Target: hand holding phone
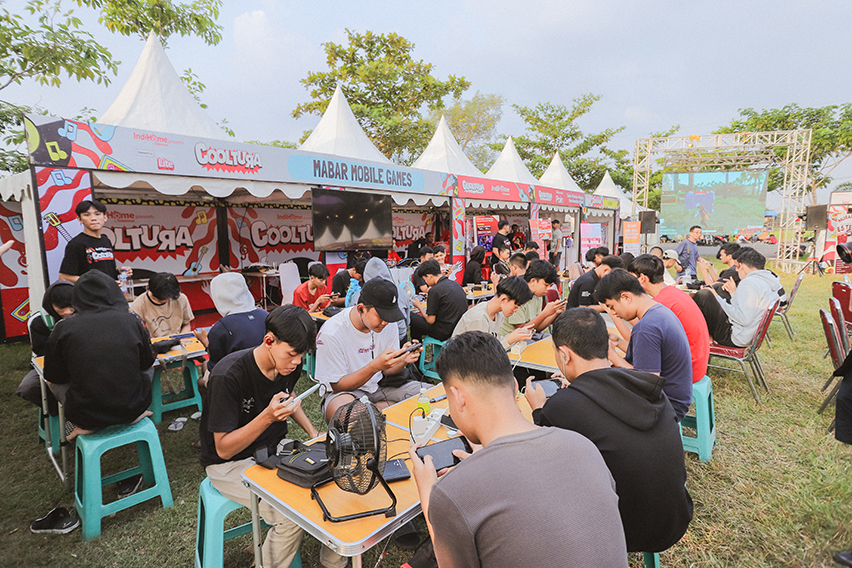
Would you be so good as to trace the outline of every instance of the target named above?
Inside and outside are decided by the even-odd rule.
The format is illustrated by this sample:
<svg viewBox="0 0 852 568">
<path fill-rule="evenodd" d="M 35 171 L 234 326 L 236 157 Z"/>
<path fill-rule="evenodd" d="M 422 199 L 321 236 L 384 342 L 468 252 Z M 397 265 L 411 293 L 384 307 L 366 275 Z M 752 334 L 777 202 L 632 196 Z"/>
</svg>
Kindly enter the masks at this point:
<svg viewBox="0 0 852 568">
<path fill-rule="evenodd" d="M 461 450 L 467 453 L 472 453 L 472 448 L 464 436 L 454 438 L 426 446 L 421 446 L 415 451 L 422 461 L 426 455 L 432 456 L 433 465 L 436 471 L 451 467 L 459 463 L 462 460 L 453 453 L 454 450 Z"/>
</svg>

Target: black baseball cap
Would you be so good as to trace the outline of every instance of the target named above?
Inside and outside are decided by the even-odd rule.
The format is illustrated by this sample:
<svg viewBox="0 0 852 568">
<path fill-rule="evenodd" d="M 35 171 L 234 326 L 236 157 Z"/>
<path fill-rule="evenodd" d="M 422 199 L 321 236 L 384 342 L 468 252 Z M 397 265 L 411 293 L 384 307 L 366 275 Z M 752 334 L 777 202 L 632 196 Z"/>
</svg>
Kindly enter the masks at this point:
<svg viewBox="0 0 852 568">
<path fill-rule="evenodd" d="M 398 305 L 398 298 L 399 290 L 397 286 L 390 282 L 379 278 L 375 278 L 366 282 L 362 287 L 358 303 L 374 307 L 382 319 L 390 324 L 405 319 Z"/>
</svg>

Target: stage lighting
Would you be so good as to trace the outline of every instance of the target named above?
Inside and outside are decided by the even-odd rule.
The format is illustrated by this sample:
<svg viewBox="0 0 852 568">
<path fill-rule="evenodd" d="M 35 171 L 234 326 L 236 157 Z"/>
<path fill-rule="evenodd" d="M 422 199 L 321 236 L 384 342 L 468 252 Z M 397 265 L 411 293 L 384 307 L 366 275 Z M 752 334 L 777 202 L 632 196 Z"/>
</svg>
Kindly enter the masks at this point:
<svg viewBox="0 0 852 568">
<path fill-rule="evenodd" d="M 848 264 L 852 264 L 852 248 L 849 244 L 845 243 L 841 243 L 836 246 L 836 251 L 838 256 L 844 263 Z"/>
</svg>

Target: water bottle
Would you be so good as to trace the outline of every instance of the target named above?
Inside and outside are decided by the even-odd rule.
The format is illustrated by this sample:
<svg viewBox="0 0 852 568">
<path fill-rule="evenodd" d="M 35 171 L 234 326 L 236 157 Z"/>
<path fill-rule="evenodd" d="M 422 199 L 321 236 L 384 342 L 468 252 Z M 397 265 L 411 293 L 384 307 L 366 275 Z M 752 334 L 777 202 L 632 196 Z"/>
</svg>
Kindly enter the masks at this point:
<svg viewBox="0 0 852 568">
<path fill-rule="evenodd" d="M 430 400 L 427 394 L 427 390 L 425 387 L 421 387 L 419 395 L 417 401 L 417 407 L 423 411 L 423 416 L 428 416 L 431 411 L 431 407 Z"/>
<path fill-rule="evenodd" d="M 124 294 L 128 294 L 127 277 L 127 269 L 123 268 L 119 274 L 118 278 L 120 289 Z"/>
</svg>

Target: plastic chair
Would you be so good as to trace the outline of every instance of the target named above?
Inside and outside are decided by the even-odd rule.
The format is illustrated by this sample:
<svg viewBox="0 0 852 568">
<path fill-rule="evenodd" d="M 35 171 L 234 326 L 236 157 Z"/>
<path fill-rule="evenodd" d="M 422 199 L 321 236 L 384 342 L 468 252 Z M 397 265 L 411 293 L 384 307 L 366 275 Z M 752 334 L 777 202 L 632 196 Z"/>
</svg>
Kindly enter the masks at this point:
<svg viewBox="0 0 852 568">
<path fill-rule="evenodd" d="M 112 426 L 92 434 L 77 436 L 75 456 L 75 504 L 82 523 L 83 541 L 98 536 L 101 532 L 101 519 L 118 511 L 126 509 L 153 498 L 160 497 L 163 508 L 172 506 L 173 501 L 162 450 L 156 428 L 150 419 L 144 418 L 135 424 Z M 101 473 L 101 457 L 106 451 L 134 443 L 136 444 L 139 466 L 102 478 Z M 103 487 L 134 476 L 141 473 L 149 487 L 123 499 L 104 505 L 102 491 Z"/>
<path fill-rule="evenodd" d="M 644 568 L 661 568 L 659 553 L 653 553 L 643 552 Z"/>
<path fill-rule="evenodd" d="M 240 504 L 226 498 L 212 485 L 209 478 L 205 478 L 199 488 L 199 498 L 197 522 L 197 532 L 195 556 L 195 568 L 219 568 L 223 566 L 224 558 L 224 542 L 237 537 L 251 532 L 253 526 L 250 522 L 225 530 L 224 521 L 228 514 L 235 510 L 242 508 Z M 289 568 L 302 568 L 300 553 L 298 550 Z M 266 523 L 262 522 L 263 527 L 269 527 Z"/>
<path fill-rule="evenodd" d="M 419 363 L 420 369 L 424 376 L 436 380 L 442 380 L 435 370 L 435 363 L 442 347 L 447 342 L 438 340 L 429 336 L 425 336 L 422 341 L 424 348 L 421 352 Z M 432 346 L 432 361 L 429 363 L 426 362 L 426 347 L 431 344 Z"/>
<path fill-rule="evenodd" d="M 714 357 L 735 361 L 739 363 L 741 370 L 715 365 L 707 365 L 710 367 L 741 372 L 745 375 L 753 395 L 758 403 L 762 404 L 754 383 L 746 367 L 747 362 L 753 373 L 763 386 L 765 390 L 769 392 L 764 373 L 757 353 L 766 336 L 769 325 L 780 302 L 780 299 L 767 308 L 758 326 L 754 338 L 748 347 L 729 347 L 713 342 L 710 347 L 710 360 Z"/>
<path fill-rule="evenodd" d="M 789 295 L 787 303 L 785 306 L 779 306 L 775 313 L 774 317 L 780 319 L 783 323 L 791 341 L 795 341 L 795 334 L 788 317 L 788 313 L 792 306 L 793 301 L 796 295 L 800 285 L 805 275 L 805 272 L 800 272 Z"/>
<path fill-rule="evenodd" d="M 820 316 L 826 338 L 834 369 L 840 368 L 846 356 L 841 351 L 841 335 L 837 327 L 833 318 L 824 309 L 820 309 Z M 820 415 L 834 398 L 839 390 L 842 379 L 842 376 L 824 401 L 818 411 Z M 825 391 L 835 379 L 834 375 L 832 374 L 822 388 L 821 393 Z"/>
<path fill-rule="evenodd" d="M 716 443 L 715 413 L 714 406 L 712 382 L 708 375 L 693 384 L 693 398 L 695 405 L 695 416 L 687 414 L 681 421 L 681 437 L 684 450 L 693 453 L 697 453 L 701 462 L 708 462 L 712 457 L 713 448 Z M 696 437 L 684 436 L 682 427 L 693 428 L 696 432 Z"/>
<path fill-rule="evenodd" d="M 297 287 L 301 284 L 301 280 L 298 267 L 294 262 L 288 262 L 279 265 L 279 275 L 281 287 L 281 305 L 292 304 L 293 300 L 293 295 Z"/>
<path fill-rule="evenodd" d="M 169 411 L 190 406 L 196 406 L 198 411 L 202 411 L 202 401 L 197 384 L 199 378 L 198 367 L 195 361 L 187 361 L 185 367 L 183 361 L 176 361 L 165 365 L 165 370 L 178 369 L 183 369 L 182 376 L 184 383 L 182 390 L 175 394 L 162 392 L 161 377 L 164 370 L 161 360 L 159 365 L 155 369 L 152 382 L 152 401 L 149 409 L 153 414 L 152 419 L 155 424 L 159 424 L 162 419 L 162 414 Z"/>
<path fill-rule="evenodd" d="M 50 432 L 50 448 L 53 454 L 59 453 L 60 449 L 60 424 L 59 415 L 55 416 L 47 415 L 47 423 L 49 424 Z M 46 436 L 44 424 L 45 424 L 45 415 L 42 409 L 38 408 L 38 433 L 40 441 L 42 441 L 47 444 L 48 437 Z"/>
<path fill-rule="evenodd" d="M 840 345 L 842 349 L 841 354 L 841 361 L 849 351 L 849 335 L 843 331 L 848 327 L 844 316 L 841 304 L 834 296 L 829 299 L 829 306 L 831 315 L 836 327 L 837 333 L 840 340 Z"/>
</svg>

